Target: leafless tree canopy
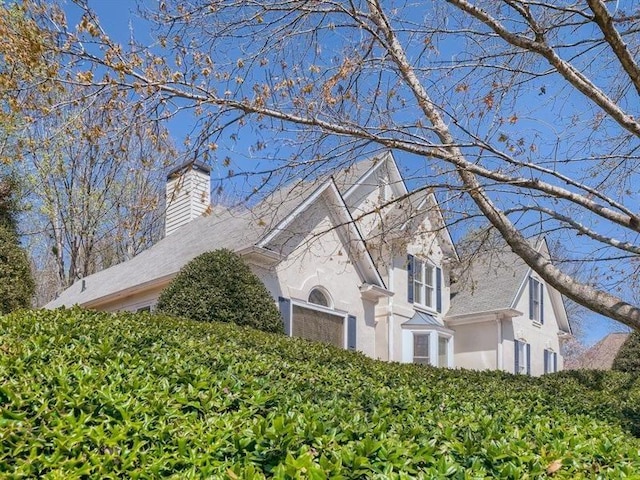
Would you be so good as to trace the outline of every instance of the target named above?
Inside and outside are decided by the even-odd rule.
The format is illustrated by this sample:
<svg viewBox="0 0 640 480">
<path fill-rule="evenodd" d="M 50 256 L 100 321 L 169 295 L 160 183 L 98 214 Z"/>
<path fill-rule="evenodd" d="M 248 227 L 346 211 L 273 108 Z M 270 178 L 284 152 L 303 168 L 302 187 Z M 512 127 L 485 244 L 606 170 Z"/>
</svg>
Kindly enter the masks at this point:
<svg viewBox="0 0 640 480">
<path fill-rule="evenodd" d="M 39 26 L 51 32 L 64 61 L 57 76 L 67 83 L 128 92 L 135 97 L 148 118 L 165 119 L 189 110 L 196 126 L 187 147 L 224 167 L 227 163 L 215 153 L 222 133 L 248 126 L 260 134 L 255 155 L 274 156 L 287 162 L 271 164 L 274 169 L 315 165 L 319 159 L 345 158 L 347 152 L 391 149 L 413 160 L 418 182 L 445 190 L 451 222 L 482 215 L 538 274 L 565 295 L 588 308 L 636 328 L 640 327 L 638 267 L 640 222 L 638 199 L 640 72 L 638 62 L 640 5 L 636 0 L 571 2 L 510 0 L 449 0 L 445 2 L 315 1 L 200 1 L 162 0 L 156 4 L 141 3 L 138 11 L 153 36 L 139 35 L 126 44 L 117 44 L 103 29 L 89 2 L 76 2 L 85 12 L 78 25 L 68 25 L 58 7 L 28 3 L 30 13 Z M 533 249 L 525 238 L 544 233 L 563 244 L 581 272 L 552 264 Z M 284 147 L 299 146 L 290 153 Z"/>
</svg>

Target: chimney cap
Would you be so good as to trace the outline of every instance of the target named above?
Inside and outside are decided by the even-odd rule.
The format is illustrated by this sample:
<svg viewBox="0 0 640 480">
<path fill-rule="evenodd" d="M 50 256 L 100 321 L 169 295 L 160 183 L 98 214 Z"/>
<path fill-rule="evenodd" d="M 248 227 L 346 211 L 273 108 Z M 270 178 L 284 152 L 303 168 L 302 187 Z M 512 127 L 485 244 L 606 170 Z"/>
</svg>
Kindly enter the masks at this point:
<svg viewBox="0 0 640 480">
<path fill-rule="evenodd" d="M 168 180 L 177 175 L 182 174 L 191 169 L 195 170 L 199 170 L 206 174 L 210 174 L 211 168 L 207 165 L 201 162 L 194 160 L 190 160 L 173 169 L 167 174 L 167 180 Z"/>
</svg>

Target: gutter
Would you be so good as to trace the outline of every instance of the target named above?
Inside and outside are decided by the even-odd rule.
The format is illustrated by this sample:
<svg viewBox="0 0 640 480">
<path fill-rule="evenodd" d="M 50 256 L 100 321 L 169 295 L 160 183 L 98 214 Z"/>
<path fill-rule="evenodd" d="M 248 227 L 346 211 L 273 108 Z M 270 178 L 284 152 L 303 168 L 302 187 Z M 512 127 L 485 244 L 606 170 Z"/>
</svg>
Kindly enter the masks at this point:
<svg viewBox="0 0 640 480">
<path fill-rule="evenodd" d="M 459 325 L 485 322 L 498 319 L 511 318 L 523 315 L 523 312 L 512 308 L 502 308 L 504 309 L 499 309 L 484 311 L 448 316 L 445 319 L 445 323 L 453 325 Z"/>
</svg>

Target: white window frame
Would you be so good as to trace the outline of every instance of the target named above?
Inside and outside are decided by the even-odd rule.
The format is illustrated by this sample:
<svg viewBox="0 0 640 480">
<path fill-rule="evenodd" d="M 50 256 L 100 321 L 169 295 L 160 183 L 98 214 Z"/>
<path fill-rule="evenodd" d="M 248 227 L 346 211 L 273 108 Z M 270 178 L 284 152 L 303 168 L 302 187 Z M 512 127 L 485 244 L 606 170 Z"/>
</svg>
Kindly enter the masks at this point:
<svg viewBox="0 0 640 480">
<path fill-rule="evenodd" d="M 416 328 L 408 329 L 403 329 L 403 363 L 415 363 L 414 341 L 415 335 L 424 335 L 429 337 L 429 365 L 437 367 L 454 368 L 453 360 L 454 350 L 453 334 L 441 331 L 436 328 Z M 447 365 L 439 365 L 439 339 L 444 337 L 447 341 Z"/>
<path fill-rule="evenodd" d="M 514 355 L 518 360 L 518 364 L 519 370 L 515 372 L 515 374 L 530 375 L 530 366 L 527 361 L 527 349 L 530 357 L 530 351 L 531 345 L 524 340 L 518 339 L 517 345 L 514 345 Z"/>
<path fill-rule="evenodd" d="M 557 354 L 554 350 L 545 348 L 544 351 L 544 363 L 545 369 L 544 374 L 552 373 L 557 373 Z"/>
<path fill-rule="evenodd" d="M 431 333 L 429 332 L 419 331 L 421 332 L 413 332 L 413 342 L 412 346 L 413 350 L 412 355 L 412 363 L 416 363 L 425 364 L 421 362 L 416 362 L 416 359 L 426 359 L 426 364 L 431 365 L 433 361 L 432 359 L 431 342 Z M 427 356 L 416 356 L 416 340 L 421 337 L 427 337 L 426 348 L 427 346 Z"/>
<path fill-rule="evenodd" d="M 316 286 L 309 291 L 309 295 L 307 297 L 307 302 L 308 304 L 326 308 L 333 309 L 334 303 L 332 298 L 328 291 L 324 288 L 320 286 Z M 325 300 L 327 301 L 327 305 L 325 305 L 311 301 L 311 297 L 314 292 L 317 292 L 324 296 Z"/>
<path fill-rule="evenodd" d="M 432 311 L 436 311 L 436 266 L 432 262 L 414 257 L 413 286 L 413 296 L 414 304 L 428 309 Z"/>
<path fill-rule="evenodd" d="M 542 302 L 544 301 L 543 290 L 542 284 L 537 278 L 531 277 L 530 287 L 534 290 L 530 294 L 530 301 L 533 303 L 530 307 L 530 311 L 533 312 L 531 320 L 534 322 L 541 324 L 544 323 L 544 319 L 542 315 L 543 310 Z"/>
</svg>

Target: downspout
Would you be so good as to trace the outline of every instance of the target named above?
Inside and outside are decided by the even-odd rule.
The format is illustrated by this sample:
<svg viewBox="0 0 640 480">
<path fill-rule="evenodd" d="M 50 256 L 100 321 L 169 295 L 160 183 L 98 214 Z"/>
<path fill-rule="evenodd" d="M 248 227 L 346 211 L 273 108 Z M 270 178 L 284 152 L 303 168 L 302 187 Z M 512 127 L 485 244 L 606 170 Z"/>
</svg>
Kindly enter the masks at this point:
<svg viewBox="0 0 640 480">
<path fill-rule="evenodd" d="M 498 370 L 503 371 L 503 347 L 502 318 L 499 314 L 496 319 L 497 329 L 497 352 L 496 365 Z"/>
<path fill-rule="evenodd" d="M 394 351 L 393 346 L 394 342 L 393 327 L 393 322 L 394 318 L 393 311 L 393 295 L 388 297 L 388 314 L 387 318 L 388 326 L 388 361 L 393 361 L 393 357 Z M 392 292 L 394 292 L 394 275 L 393 256 L 392 254 L 389 267 L 388 282 L 388 289 Z"/>
</svg>

